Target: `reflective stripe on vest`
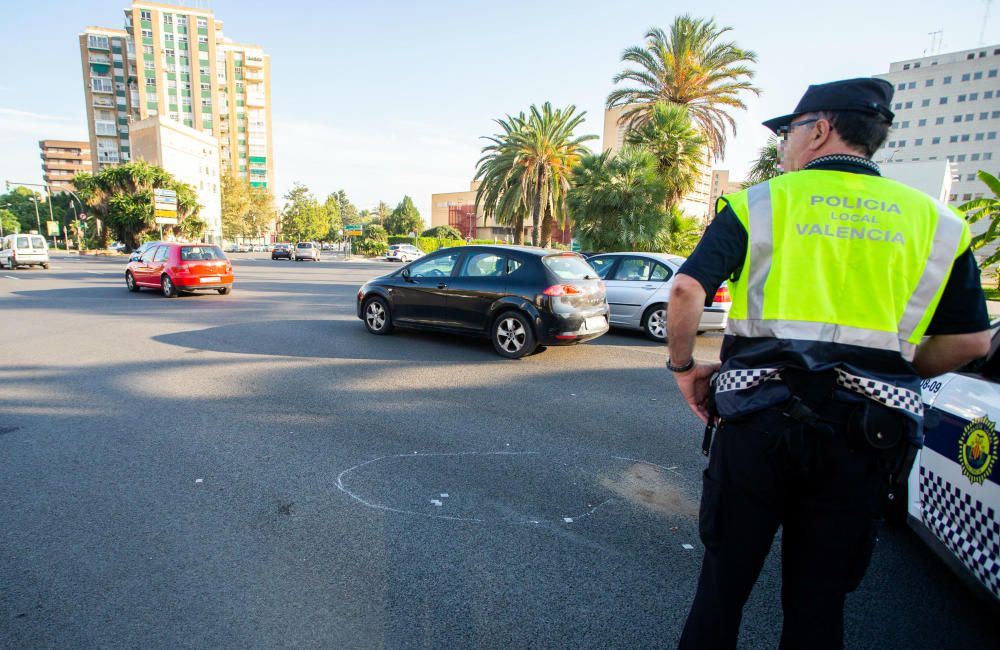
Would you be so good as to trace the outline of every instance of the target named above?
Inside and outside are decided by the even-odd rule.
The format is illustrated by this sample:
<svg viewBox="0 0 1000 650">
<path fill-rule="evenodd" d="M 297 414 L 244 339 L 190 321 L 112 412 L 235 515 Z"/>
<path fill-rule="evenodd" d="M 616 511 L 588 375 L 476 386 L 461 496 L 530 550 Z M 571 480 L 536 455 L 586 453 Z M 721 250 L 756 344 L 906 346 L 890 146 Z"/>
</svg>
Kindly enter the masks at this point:
<svg viewBox="0 0 1000 650">
<path fill-rule="evenodd" d="M 726 333 L 746 337 L 765 337 L 844 344 L 897 352 L 910 362 L 936 308 L 955 258 L 967 247 L 970 237 L 967 224 L 947 207 L 913 189 L 885 179 L 835 172 L 810 171 L 791 174 L 749 188 L 744 194 L 731 197 L 730 205 L 748 230 L 748 253 L 744 279 L 734 283 L 733 306 Z M 809 295 L 799 295 L 780 285 L 783 278 L 792 285 L 803 278 L 793 276 L 797 261 L 808 278 L 813 273 L 838 280 L 841 285 L 826 285 L 818 296 L 824 303 L 815 320 L 807 320 Z M 883 286 L 864 286 L 865 276 L 849 277 L 859 262 L 870 280 L 889 283 Z M 846 286 L 848 297 L 830 296 L 830 286 Z M 871 302 L 860 303 L 859 291 L 870 291 Z M 774 191 L 779 191 L 780 214 L 775 213 Z M 876 266 L 886 264 L 887 274 L 878 275 Z M 776 277 L 773 271 L 777 260 L 784 264 Z M 815 251 L 815 257 L 804 257 L 806 251 Z"/>
</svg>

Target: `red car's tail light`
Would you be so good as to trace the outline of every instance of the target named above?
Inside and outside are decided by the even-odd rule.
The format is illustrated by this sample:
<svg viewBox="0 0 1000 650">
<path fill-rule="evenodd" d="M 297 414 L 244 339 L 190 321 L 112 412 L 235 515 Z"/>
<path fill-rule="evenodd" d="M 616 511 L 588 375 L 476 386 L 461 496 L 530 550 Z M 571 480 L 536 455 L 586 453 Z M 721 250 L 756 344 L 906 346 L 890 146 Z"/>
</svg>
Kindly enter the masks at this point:
<svg viewBox="0 0 1000 650">
<path fill-rule="evenodd" d="M 544 295 L 551 296 L 564 296 L 579 295 L 584 294 L 582 290 L 576 286 L 563 284 L 557 284 L 549 287 L 543 291 Z"/>
<path fill-rule="evenodd" d="M 727 303 L 731 302 L 731 297 L 727 287 L 723 286 L 718 289 L 713 298 L 713 302 Z"/>
</svg>

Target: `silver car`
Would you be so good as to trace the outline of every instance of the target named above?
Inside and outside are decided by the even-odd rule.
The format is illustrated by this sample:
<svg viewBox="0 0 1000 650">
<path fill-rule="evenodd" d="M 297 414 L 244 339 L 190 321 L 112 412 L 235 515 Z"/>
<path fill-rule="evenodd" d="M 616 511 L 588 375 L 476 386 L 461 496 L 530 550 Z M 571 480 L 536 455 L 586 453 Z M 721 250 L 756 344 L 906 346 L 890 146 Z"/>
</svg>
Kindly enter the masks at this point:
<svg viewBox="0 0 1000 650">
<path fill-rule="evenodd" d="M 298 242 L 295 247 L 293 255 L 293 259 L 296 261 L 307 259 L 314 261 L 319 261 L 321 255 L 319 246 L 312 242 Z"/>
<path fill-rule="evenodd" d="M 610 312 L 610 326 L 642 330 L 650 339 L 661 342 L 666 340 L 666 313 L 674 276 L 686 258 L 680 256 L 658 253 L 621 252 L 595 255 L 589 258 L 589 262 L 605 282 Z M 723 286 L 716 292 L 711 307 L 706 307 L 698 328 L 698 332 L 725 330 L 731 303 L 727 287 Z"/>
</svg>

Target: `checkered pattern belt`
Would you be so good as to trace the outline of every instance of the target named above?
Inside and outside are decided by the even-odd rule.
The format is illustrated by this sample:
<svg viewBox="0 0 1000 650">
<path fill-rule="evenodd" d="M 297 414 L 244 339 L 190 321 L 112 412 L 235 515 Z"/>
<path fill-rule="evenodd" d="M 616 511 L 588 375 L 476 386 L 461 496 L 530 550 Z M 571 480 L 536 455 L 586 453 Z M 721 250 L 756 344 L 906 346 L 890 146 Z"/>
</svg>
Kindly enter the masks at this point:
<svg viewBox="0 0 1000 650">
<path fill-rule="evenodd" d="M 919 417 L 923 416 L 923 404 L 920 393 L 884 382 L 851 374 L 841 369 L 837 369 L 837 384 L 841 387 L 874 400 L 889 407 L 904 410 Z M 716 381 L 716 393 L 722 393 L 748 389 L 759 385 L 767 381 L 781 381 L 780 369 L 774 368 L 731 370 L 719 374 Z"/>
</svg>

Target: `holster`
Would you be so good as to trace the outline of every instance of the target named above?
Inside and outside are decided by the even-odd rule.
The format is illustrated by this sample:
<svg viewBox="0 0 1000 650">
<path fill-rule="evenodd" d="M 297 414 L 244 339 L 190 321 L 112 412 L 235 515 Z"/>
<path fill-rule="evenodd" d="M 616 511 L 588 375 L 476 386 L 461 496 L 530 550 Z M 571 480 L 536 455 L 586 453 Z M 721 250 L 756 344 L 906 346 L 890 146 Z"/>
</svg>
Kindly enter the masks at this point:
<svg viewBox="0 0 1000 650">
<path fill-rule="evenodd" d="M 709 393 L 707 403 L 707 409 L 709 413 L 709 419 L 704 431 L 702 445 L 702 455 L 709 456 L 711 445 L 717 426 L 719 415 L 716 399 L 716 384 L 719 373 L 717 372 L 711 376 L 709 383 Z"/>
</svg>

